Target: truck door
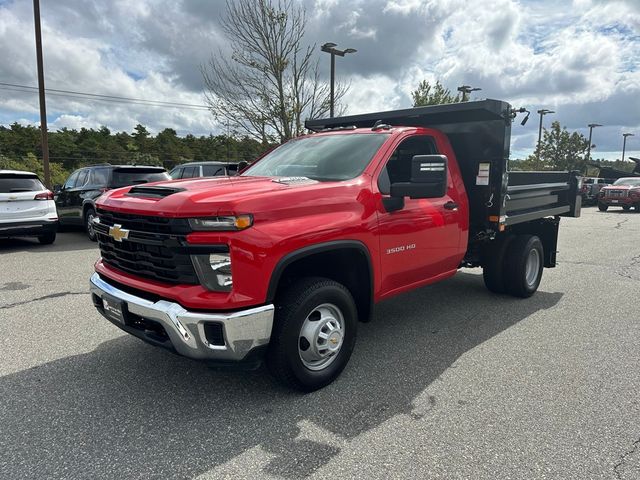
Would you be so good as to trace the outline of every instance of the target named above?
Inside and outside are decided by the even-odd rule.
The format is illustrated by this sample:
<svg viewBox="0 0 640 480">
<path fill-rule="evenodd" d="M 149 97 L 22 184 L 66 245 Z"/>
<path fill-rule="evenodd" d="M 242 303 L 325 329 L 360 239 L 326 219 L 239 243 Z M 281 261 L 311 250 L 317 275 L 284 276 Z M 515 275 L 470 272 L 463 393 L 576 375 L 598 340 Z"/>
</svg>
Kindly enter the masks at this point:
<svg viewBox="0 0 640 480">
<path fill-rule="evenodd" d="M 379 173 L 377 183 L 380 194 L 378 209 L 378 229 L 381 255 L 382 295 L 438 276 L 456 270 L 460 259 L 460 249 L 461 231 L 459 224 L 458 193 L 455 189 L 449 169 L 447 192 L 443 198 L 421 199 L 404 198 L 404 207 L 394 211 L 387 211 L 383 203 L 383 198 L 389 198 L 390 184 L 396 182 L 409 182 L 411 173 L 411 161 L 414 155 L 438 154 L 434 138 L 427 135 L 416 135 L 404 139 L 396 147 Z"/>
</svg>

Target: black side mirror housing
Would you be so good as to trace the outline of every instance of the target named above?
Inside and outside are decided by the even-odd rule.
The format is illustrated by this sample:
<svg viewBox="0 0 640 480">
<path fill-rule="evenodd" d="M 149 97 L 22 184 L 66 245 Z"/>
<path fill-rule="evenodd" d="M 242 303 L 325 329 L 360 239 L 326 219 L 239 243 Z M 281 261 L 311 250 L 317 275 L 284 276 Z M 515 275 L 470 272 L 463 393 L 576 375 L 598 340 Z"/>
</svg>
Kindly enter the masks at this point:
<svg viewBox="0 0 640 480">
<path fill-rule="evenodd" d="M 441 198 L 446 194 L 447 186 L 447 168 L 448 160 L 445 155 L 417 155 L 412 158 L 411 171 L 411 178 L 410 182 L 398 182 L 391 184 L 390 193 L 392 197 L 408 197 L 412 199 L 429 198 Z"/>
<path fill-rule="evenodd" d="M 62 189 L 62 185 L 60 184 L 54 184 L 53 187 L 53 193 L 59 193 Z"/>
<path fill-rule="evenodd" d="M 249 162 L 243 160 L 239 162 L 237 168 L 237 175 L 238 175 L 249 166 Z"/>
</svg>

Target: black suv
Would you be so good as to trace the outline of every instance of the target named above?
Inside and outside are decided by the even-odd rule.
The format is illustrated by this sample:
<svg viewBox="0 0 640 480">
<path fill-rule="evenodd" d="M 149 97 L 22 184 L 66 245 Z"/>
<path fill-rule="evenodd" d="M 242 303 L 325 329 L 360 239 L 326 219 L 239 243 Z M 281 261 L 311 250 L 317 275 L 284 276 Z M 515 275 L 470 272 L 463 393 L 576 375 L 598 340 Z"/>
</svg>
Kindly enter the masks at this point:
<svg viewBox="0 0 640 480">
<path fill-rule="evenodd" d="M 179 165 L 169 172 L 172 179 L 178 179 L 204 177 L 223 176 L 234 176 L 238 174 L 238 164 L 214 161 L 203 161 L 199 162 L 192 162 Z"/>
<path fill-rule="evenodd" d="M 101 194 L 110 189 L 133 185 L 166 180 L 171 179 L 165 169 L 161 167 L 118 165 L 102 164 L 79 169 L 73 172 L 63 186 L 55 186 L 55 201 L 57 208 L 60 226 L 84 226 L 90 239 L 95 242 L 96 238 L 92 223 L 95 212 L 95 206 L 94 202 Z"/>
</svg>

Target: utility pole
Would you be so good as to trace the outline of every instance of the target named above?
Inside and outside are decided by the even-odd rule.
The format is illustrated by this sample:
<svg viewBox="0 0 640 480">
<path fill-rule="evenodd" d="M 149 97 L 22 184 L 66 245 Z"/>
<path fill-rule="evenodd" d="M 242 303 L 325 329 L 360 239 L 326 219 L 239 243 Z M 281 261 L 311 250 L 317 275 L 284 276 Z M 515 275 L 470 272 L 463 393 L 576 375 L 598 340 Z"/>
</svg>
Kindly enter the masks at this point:
<svg viewBox="0 0 640 480">
<path fill-rule="evenodd" d="M 556 112 L 546 109 L 541 109 L 536 112 L 540 115 L 539 128 L 539 132 L 536 153 L 536 169 L 540 169 L 540 153 L 541 147 L 542 127 L 543 119 L 544 115 L 554 113 Z"/>
<path fill-rule="evenodd" d="M 468 85 L 464 85 L 457 88 L 457 91 L 462 93 L 462 98 L 461 102 L 465 102 L 468 100 L 468 96 L 471 92 L 483 90 L 481 88 L 473 87 L 472 87 Z"/>
<path fill-rule="evenodd" d="M 40 10 L 39 0 L 33 0 L 34 10 L 35 35 L 39 96 L 40 116 L 42 143 L 43 162 L 44 170 L 44 181 L 47 188 L 52 189 L 49 163 L 48 130 L 46 112 L 45 89 L 43 65 L 42 42 L 41 33 Z"/>
<path fill-rule="evenodd" d="M 626 145 L 627 137 L 632 136 L 634 136 L 634 134 L 628 133 L 623 133 L 623 145 L 622 158 L 622 162 L 624 162 L 625 153 L 626 149 Z"/>
<path fill-rule="evenodd" d="M 352 48 L 348 48 L 344 50 L 339 50 L 335 48 L 337 44 L 329 42 L 321 46 L 321 51 L 327 53 L 331 55 L 330 87 L 330 117 L 333 118 L 334 116 L 335 98 L 335 56 L 337 55 L 343 57 L 345 56 L 345 54 L 358 52 L 357 50 Z"/>
</svg>

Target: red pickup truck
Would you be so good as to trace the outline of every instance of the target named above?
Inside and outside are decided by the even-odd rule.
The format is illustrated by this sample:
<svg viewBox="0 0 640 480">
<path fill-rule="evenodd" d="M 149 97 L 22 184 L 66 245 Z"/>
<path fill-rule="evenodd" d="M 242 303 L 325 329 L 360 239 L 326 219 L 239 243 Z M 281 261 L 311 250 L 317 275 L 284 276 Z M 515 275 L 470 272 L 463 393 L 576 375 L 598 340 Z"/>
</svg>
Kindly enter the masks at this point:
<svg viewBox="0 0 640 480">
<path fill-rule="evenodd" d="M 258 365 L 264 357 L 271 374 L 287 385 L 308 392 L 331 383 L 345 367 L 354 348 L 358 321 L 370 321 L 374 305 L 389 297 L 448 278 L 462 267 L 482 267 L 488 289 L 526 298 L 537 290 L 544 267 L 554 267 L 560 215 L 580 216 L 580 176 L 573 172 L 507 172 L 511 123 L 517 111 L 504 101 L 486 100 L 306 122 L 312 134 L 286 142 L 235 177 L 192 179 L 128 187 L 108 192 L 98 200 L 95 224 L 101 255 L 90 284 L 94 305 L 108 320 L 136 337 L 184 356 L 220 364 Z"/>
</svg>

